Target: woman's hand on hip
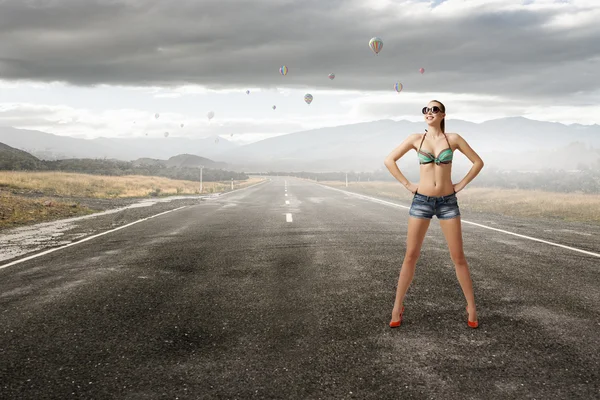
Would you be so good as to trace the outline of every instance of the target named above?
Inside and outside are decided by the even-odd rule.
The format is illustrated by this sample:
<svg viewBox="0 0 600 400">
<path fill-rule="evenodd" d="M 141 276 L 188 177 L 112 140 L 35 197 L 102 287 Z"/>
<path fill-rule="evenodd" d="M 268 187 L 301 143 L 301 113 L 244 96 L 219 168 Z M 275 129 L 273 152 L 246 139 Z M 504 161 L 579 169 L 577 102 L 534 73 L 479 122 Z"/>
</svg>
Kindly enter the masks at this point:
<svg viewBox="0 0 600 400">
<path fill-rule="evenodd" d="M 416 193 L 418 189 L 418 185 L 413 183 L 409 183 L 406 187 L 410 192 L 414 194 Z"/>
</svg>

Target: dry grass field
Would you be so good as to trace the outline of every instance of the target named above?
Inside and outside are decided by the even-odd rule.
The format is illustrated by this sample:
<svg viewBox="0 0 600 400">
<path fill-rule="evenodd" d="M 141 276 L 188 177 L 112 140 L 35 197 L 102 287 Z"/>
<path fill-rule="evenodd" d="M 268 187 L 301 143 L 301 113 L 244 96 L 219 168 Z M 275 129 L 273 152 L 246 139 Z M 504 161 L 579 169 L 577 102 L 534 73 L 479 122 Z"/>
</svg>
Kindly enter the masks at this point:
<svg viewBox="0 0 600 400">
<path fill-rule="evenodd" d="M 91 198 L 99 199 L 138 198 L 153 196 L 186 195 L 199 194 L 199 182 L 176 180 L 160 177 L 138 176 L 103 176 L 56 172 L 30 172 L 0 171 L 0 229 L 12 226 L 92 213 L 96 211 L 79 203 L 78 199 Z M 468 187 L 458 194 L 460 207 L 465 210 L 496 213 L 514 216 L 531 217 L 558 218 L 567 221 L 577 221 L 600 224 L 600 195 L 574 193 L 570 194 L 527 190 L 492 188 L 476 188 Z M 412 195 L 396 182 L 350 182 L 347 189 L 344 182 L 319 182 L 319 183 L 373 196 L 410 202 Z M 203 182 L 203 193 L 225 192 L 231 189 L 231 182 Z M 261 178 L 252 178 L 245 181 L 234 181 L 234 190 L 260 182 Z"/>
<path fill-rule="evenodd" d="M 493 188 L 474 188 L 467 186 L 464 190 L 460 191 L 457 195 L 461 209 L 479 212 L 488 212 L 520 217 L 539 217 L 600 224 L 600 194 L 560 193 L 529 190 Z M 349 182 L 347 189 L 343 182 L 318 182 L 326 185 L 363 194 L 400 200 L 408 202 L 412 200 L 413 195 L 396 182 Z"/>
<path fill-rule="evenodd" d="M 5 191 L 0 190 L 0 229 L 24 225 L 32 223 L 41 222 L 90 214 L 96 211 L 75 202 L 57 201 L 48 197 L 28 198 L 30 197 L 17 196 Z"/>
<path fill-rule="evenodd" d="M 69 217 L 90 214 L 98 211 L 85 205 L 85 199 L 113 199 L 142 198 L 175 195 L 199 195 L 199 182 L 188 181 L 148 176 L 104 176 L 57 172 L 36 172 L 0 171 L 0 229 Z M 203 193 L 223 192 L 231 190 L 231 182 L 203 182 Z M 234 190 L 260 182 L 261 178 L 251 178 L 244 181 L 234 181 Z"/>
<path fill-rule="evenodd" d="M 185 194 L 199 194 L 199 182 L 180 180 L 175 180 L 167 178 L 150 176 L 105 176 L 58 172 L 38 172 L 0 171 L 0 189 L 11 189 L 19 191 L 26 191 L 39 192 L 49 196 L 81 197 L 96 198 L 122 198 Z M 212 193 L 230 190 L 231 182 L 203 182 L 203 193 Z M 259 182 L 258 178 L 252 178 L 245 181 L 234 181 L 234 189 L 250 185 Z"/>
</svg>

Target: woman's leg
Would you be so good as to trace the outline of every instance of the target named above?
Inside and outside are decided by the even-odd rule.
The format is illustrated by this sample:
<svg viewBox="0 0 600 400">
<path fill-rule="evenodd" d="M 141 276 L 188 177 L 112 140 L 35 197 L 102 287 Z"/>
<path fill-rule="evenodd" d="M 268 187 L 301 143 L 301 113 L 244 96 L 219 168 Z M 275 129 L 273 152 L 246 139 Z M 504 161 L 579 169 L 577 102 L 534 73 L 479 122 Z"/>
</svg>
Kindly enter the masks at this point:
<svg viewBox="0 0 600 400">
<path fill-rule="evenodd" d="M 464 254 L 461 226 L 461 216 L 456 217 L 448 219 L 440 219 L 440 225 L 448 245 L 452 261 L 455 265 L 456 275 L 463 291 L 467 304 L 470 321 L 477 321 L 476 309 L 472 282 L 467 261 Z"/>
<path fill-rule="evenodd" d="M 416 218 L 409 215 L 408 222 L 408 229 L 406 245 L 406 251 L 398 282 L 396 296 L 392 313 L 392 321 L 399 321 L 404 298 L 413 278 L 417 261 L 419 257 L 422 244 L 431 221 L 431 219 Z"/>
</svg>

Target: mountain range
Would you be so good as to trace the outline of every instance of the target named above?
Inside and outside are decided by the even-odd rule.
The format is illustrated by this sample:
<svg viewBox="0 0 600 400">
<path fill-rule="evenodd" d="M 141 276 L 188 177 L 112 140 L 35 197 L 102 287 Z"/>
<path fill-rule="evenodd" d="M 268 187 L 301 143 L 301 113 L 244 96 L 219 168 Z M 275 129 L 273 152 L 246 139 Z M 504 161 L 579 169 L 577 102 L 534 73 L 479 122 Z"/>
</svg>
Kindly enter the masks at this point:
<svg viewBox="0 0 600 400">
<path fill-rule="evenodd" d="M 117 138 L 79 139 L 35 131 L 0 126 L 0 141 L 14 147 L 25 150 L 41 159 L 74 158 L 111 158 L 128 161 L 143 158 L 168 159 L 177 155 L 186 154 L 209 158 L 227 164 L 227 169 L 238 171 L 312 171 L 316 172 L 335 171 L 371 171 L 383 168 L 383 159 L 411 133 L 423 132 L 426 125 L 422 122 L 382 120 L 356 124 L 322 128 L 287 134 L 240 146 L 221 137 L 216 144 L 215 137 L 201 138 L 173 137 L 157 139 L 141 138 Z M 510 117 L 478 123 L 456 120 L 447 120 L 446 131 L 460 133 L 488 165 L 500 169 L 537 170 L 551 167 L 557 169 L 600 168 L 600 126 L 536 121 L 521 117 Z M 397 162 L 401 168 L 419 168 L 416 154 L 409 153 Z M 455 153 L 455 163 L 459 169 L 470 168 L 470 162 L 464 155 Z"/>
</svg>

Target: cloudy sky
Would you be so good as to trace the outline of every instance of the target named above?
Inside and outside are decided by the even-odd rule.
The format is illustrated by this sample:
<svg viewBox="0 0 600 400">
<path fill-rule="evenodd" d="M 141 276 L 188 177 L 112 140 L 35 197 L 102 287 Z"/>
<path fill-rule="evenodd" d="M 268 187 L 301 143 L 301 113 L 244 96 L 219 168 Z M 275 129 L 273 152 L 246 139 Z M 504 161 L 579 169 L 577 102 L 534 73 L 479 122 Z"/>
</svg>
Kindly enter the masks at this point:
<svg viewBox="0 0 600 400">
<path fill-rule="evenodd" d="M 439 99 L 446 104 L 448 117 L 476 122 L 508 116 L 520 116 L 540 120 L 588 124 L 600 122 L 600 0 L 589 0 L 116 0 L 0 0 L 0 124 L 77 137 L 158 137 L 168 130 L 171 136 L 206 136 L 217 134 L 242 144 L 281 134 L 314 128 L 391 118 L 421 121 L 420 110 L 430 99 Z M 376 56 L 367 45 L 374 35 L 384 40 L 383 50 Z M 302 98 L 309 92 L 315 97 L 310 107 Z M 281 64 L 290 69 L 286 77 L 279 74 Z M 393 90 L 396 81 L 404 85 L 401 94 Z M 215 117 L 209 122 L 207 112 L 214 111 Z"/>
</svg>

